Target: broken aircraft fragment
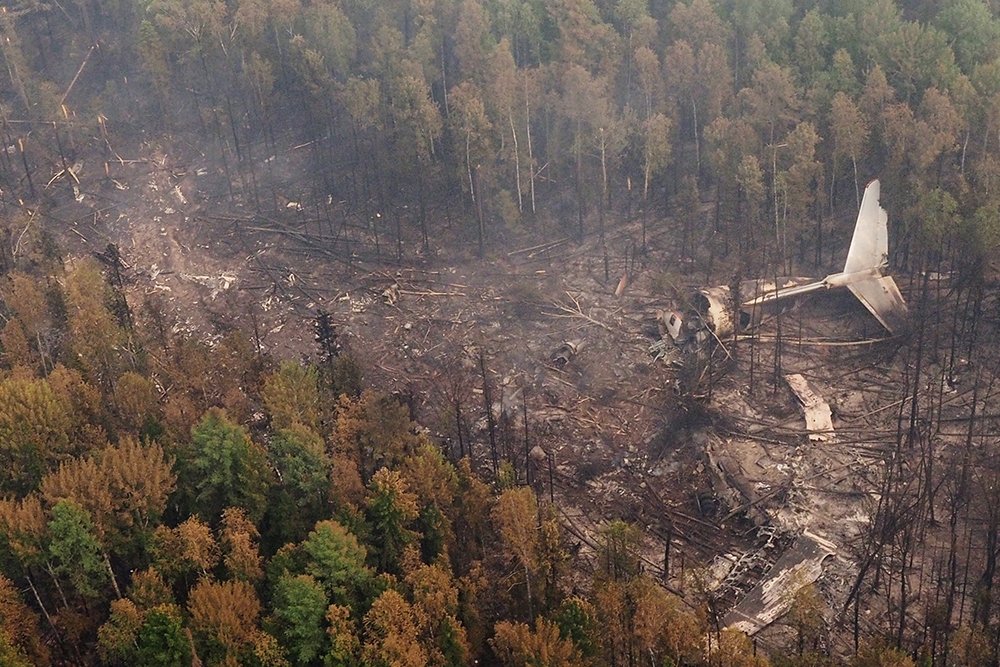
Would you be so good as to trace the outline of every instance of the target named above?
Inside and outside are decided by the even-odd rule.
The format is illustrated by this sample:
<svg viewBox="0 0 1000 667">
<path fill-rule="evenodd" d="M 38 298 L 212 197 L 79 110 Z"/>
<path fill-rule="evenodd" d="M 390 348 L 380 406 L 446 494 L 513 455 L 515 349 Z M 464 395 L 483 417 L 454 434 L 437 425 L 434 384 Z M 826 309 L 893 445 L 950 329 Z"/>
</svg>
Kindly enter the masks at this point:
<svg viewBox="0 0 1000 667">
<path fill-rule="evenodd" d="M 669 318 L 678 314 L 669 312 L 663 316 L 667 331 L 678 345 L 685 345 L 704 328 L 720 338 L 739 332 L 760 321 L 764 312 L 778 301 L 827 289 L 846 287 L 891 335 L 905 331 L 907 319 L 907 307 L 893 278 L 882 274 L 888 263 L 887 213 L 879 203 L 880 183 L 874 179 L 866 188 L 843 271 L 831 274 L 820 280 L 794 277 L 743 282 L 738 286 L 739 294 L 733 295 L 730 286 L 719 286 L 700 289 L 691 297 L 693 309 L 683 317 L 683 322 L 669 324 Z"/>
<path fill-rule="evenodd" d="M 823 442 L 830 440 L 833 436 L 832 414 L 829 404 L 820 396 L 816 393 L 806 379 L 800 374 L 786 374 L 784 378 L 803 408 L 808 435 L 810 441 Z"/>
<path fill-rule="evenodd" d="M 799 589 L 816 581 L 822 573 L 824 560 L 838 552 L 836 545 L 820 536 L 805 530 L 778 560 L 763 579 L 723 620 L 724 627 L 741 631 L 752 636 L 789 611 Z"/>
<path fill-rule="evenodd" d="M 577 355 L 584 345 L 583 341 L 579 339 L 566 341 L 555 350 L 551 357 L 551 361 L 556 367 L 561 368 L 568 364 L 571 359 Z"/>
<path fill-rule="evenodd" d="M 754 480 L 759 469 L 757 461 L 744 461 L 752 470 L 748 472 L 738 452 L 729 451 L 725 442 L 708 442 L 705 453 L 708 464 L 707 468 L 715 495 L 722 500 L 730 510 L 743 512 L 756 526 L 764 526 L 770 524 L 771 520 L 766 511 L 759 504 L 773 489 L 765 489 Z"/>
</svg>

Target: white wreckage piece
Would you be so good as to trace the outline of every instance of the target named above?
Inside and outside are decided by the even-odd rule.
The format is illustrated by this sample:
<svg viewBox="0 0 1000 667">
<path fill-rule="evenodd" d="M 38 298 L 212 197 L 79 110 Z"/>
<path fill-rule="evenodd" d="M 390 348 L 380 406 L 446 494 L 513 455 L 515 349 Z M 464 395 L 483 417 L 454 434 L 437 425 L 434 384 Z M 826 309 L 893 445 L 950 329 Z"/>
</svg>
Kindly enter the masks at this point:
<svg viewBox="0 0 1000 667">
<path fill-rule="evenodd" d="M 742 331 L 759 322 L 765 309 L 780 300 L 828 289 L 846 287 L 890 334 L 899 334 L 906 330 L 908 313 L 906 304 L 893 278 L 883 274 L 888 264 L 888 245 L 887 214 L 880 204 L 880 183 L 874 179 L 866 188 L 843 271 L 831 274 L 820 280 L 796 277 L 751 281 L 738 285 L 739 293 L 734 299 L 731 286 L 719 286 L 700 289 L 692 297 L 694 309 L 683 316 L 676 311 L 663 313 L 660 318 L 666 331 L 678 346 L 709 340 L 709 332 L 720 338 Z M 739 320 L 735 323 L 733 315 L 737 311 Z"/>
<path fill-rule="evenodd" d="M 783 377 L 803 408 L 809 441 L 824 442 L 832 440 L 834 431 L 832 421 L 832 413 L 829 405 L 813 388 L 801 374 L 788 374 Z"/>
<path fill-rule="evenodd" d="M 771 568 L 765 577 L 723 620 L 724 627 L 740 631 L 752 636 L 788 612 L 794 601 L 796 593 L 803 587 L 816 581 L 822 573 L 824 560 L 837 553 L 837 545 L 820 536 L 805 530 Z"/>
</svg>

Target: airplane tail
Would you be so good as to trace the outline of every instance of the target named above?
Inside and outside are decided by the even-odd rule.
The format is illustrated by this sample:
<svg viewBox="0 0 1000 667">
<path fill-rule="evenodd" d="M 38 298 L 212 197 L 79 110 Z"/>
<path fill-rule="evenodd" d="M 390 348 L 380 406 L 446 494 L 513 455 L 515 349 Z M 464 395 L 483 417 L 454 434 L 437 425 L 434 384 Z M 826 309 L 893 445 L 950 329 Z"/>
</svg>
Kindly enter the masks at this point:
<svg viewBox="0 0 1000 667">
<path fill-rule="evenodd" d="M 866 188 L 857 219 L 854 233 L 844 268 L 844 274 L 884 268 L 888 262 L 888 249 L 887 214 L 880 204 L 880 184 L 877 179 L 870 182 Z"/>
<path fill-rule="evenodd" d="M 892 333 L 900 333 L 906 330 L 908 322 L 906 304 L 893 278 L 882 274 L 888 264 L 887 213 L 879 203 L 880 185 L 878 180 L 873 180 L 866 188 L 843 272 L 829 275 L 822 280 L 796 286 L 770 290 L 743 303 L 744 307 L 754 307 L 788 297 L 836 287 L 847 287 L 883 326 Z"/>
<path fill-rule="evenodd" d="M 860 279 L 848 279 L 845 284 L 848 288 L 882 325 L 891 332 L 898 333 L 906 328 L 907 307 L 892 276 L 883 276 L 882 271 L 888 264 L 887 212 L 880 205 L 880 184 L 878 180 L 874 180 L 866 187 L 844 269 L 846 275 L 871 271 L 873 275 Z"/>
</svg>

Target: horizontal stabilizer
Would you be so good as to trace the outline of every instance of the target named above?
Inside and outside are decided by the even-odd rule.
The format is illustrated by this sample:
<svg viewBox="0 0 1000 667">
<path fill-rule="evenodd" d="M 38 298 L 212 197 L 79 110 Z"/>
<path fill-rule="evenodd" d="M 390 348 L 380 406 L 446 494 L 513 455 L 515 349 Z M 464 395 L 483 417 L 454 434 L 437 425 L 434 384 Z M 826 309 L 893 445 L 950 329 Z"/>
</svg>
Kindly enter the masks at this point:
<svg viewBox="0 0 1000 667">
<path fill-rule="evenodd" d="M 907 306 L 893 278 L 888 276 L 874 276 L 867 279 L 846 284 L 848 288 L 886 329 L 894 334 L 902 333 L 906 326 Z"/>
</svg>

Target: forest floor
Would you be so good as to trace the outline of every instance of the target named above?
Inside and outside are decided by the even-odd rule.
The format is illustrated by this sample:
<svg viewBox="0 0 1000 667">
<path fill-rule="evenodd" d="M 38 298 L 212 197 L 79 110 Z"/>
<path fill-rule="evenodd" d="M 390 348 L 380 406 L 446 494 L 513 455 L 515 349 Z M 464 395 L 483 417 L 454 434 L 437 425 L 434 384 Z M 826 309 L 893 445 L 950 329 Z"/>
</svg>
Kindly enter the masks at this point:
<svg viewBox="0 0 1000 667">
<path fill-rule="evenodd" d="M 492 239 L 482 260 L 469 242 L 459 249 L 455 238 L 469 238 L 470 217 L 430 208 L 432 244 L 425 252 L 409 223 L 402 247 L 396 245 L 392 226 L 382 219 L 381 261 L 350 248 L 370 239 L 370 231 L 339 223 L 339 204 L 291 188 L 269 216 L 228 199 L 224 177 L 210 159 L 191 151 L 176 156 L 158 145 L 136 146 L 137 159 L 79 169 L 79 198 L 65 181 L 53 182 L 49 195 L 57 204 L 46 215 L 70 255 L 86 254 L 116 243 L 129 270 L 131 302 L 156 301 L 176 330 L 211 342 L 227 327 L 237 326 L 278 357 L 307 357 L 314 353 L 313 318 L 318 308 L 331 312 L 344 345 L 359 359 L 370 384 L 409 398 L 415 419 L 458 449 L 472 450 L 482 471 L 492 467 L 485 415 L 480 351 L 498 424 L 496 446 L 524 476 L 528 467 L 543 498 L 552 493 L 581 556 L 592 559 L 600 525 L 621 518 L 644 528 L 646 567 L 673 588 L 694 592 L 688 572 L 696 562 L 715 582 L 721 614 L 752 588 L 801 530 L 808 529 L 839 545 L 820 587 L 835 605 L 847 595 L 856 550 L 877 497 L 882 458 L 895 438 L 907 364 L 898 341 L 862 342 L 885 334 L 850 296 L 818 295 L 783 315 L 780 372 L 774 359 L 778 322 L 766 323 L 752 344 L 740 342 L 732 367 L 700 405 L 677 396 L 677 370 L 651 356 L 648 347 L 658 339 L 657 311 L 675 306 L 672 297 L 706 280 L 700 263 L 677 257 L 676 240 L 664 220 L 649 220 L 645 252 L 635 253 L 642 237 L 640 220 L 609 219 L 606 237 L 592 233 L 579 243 L 568 230 L 506 229 L 502 245 Z M 832 406 L 836 438 L 828 443 L 808 442 L 799 406 L 779 375 L 801 372 Z M 724 499 L 705 452 L 723 448 L 758 495 L 764 518 L 755 522 Z M 295 172 L 297 156 L 292 151 L 272 159 L 270 168 Z M 967 394 L 950 390 L 948 404 L 960 415 Z M 552 357 L 568 341 L 576 351 L 564 364 Z M 673 544 L 668 575 L 664 574 L 665 544 Z M 940 368 L 928 372 L 929 383 L 941 381 Z M 629 277 L 620 297 L 614 294 L 624 273 Z M 900 280 L 906 298 L 913 294 L 906 280 Z"/>
</svg>

